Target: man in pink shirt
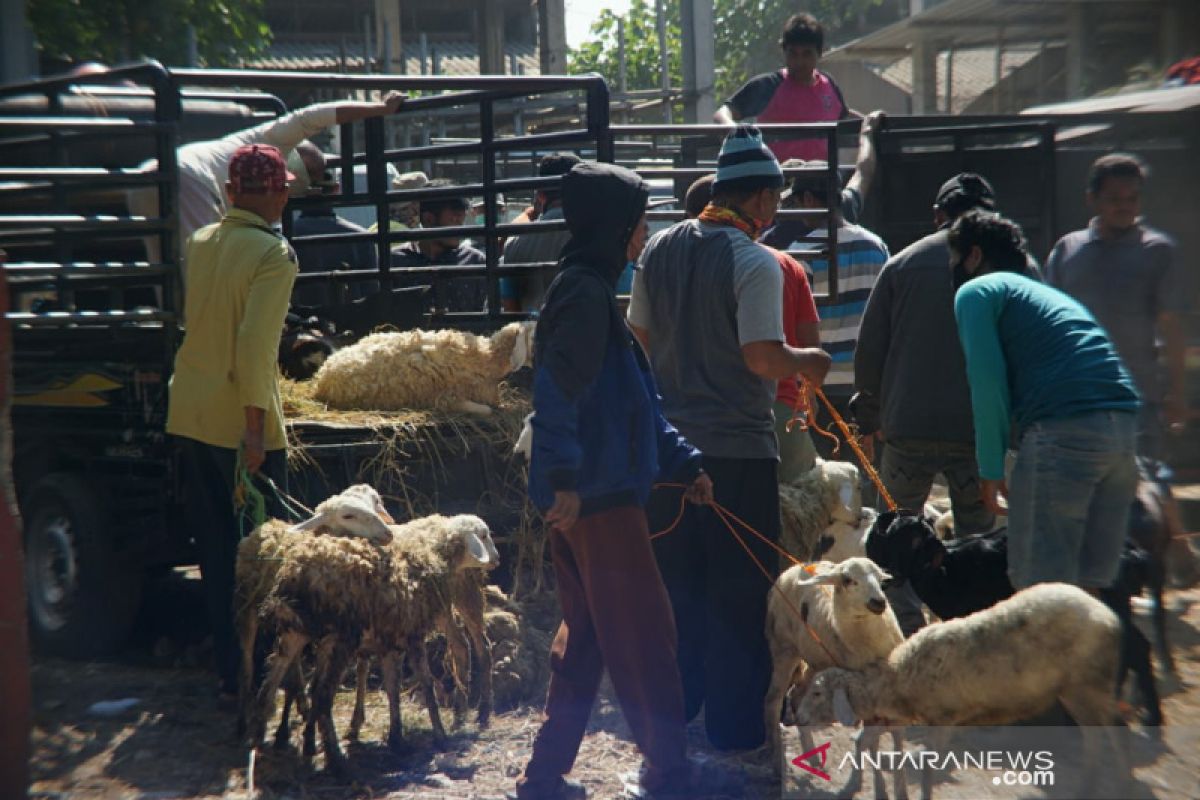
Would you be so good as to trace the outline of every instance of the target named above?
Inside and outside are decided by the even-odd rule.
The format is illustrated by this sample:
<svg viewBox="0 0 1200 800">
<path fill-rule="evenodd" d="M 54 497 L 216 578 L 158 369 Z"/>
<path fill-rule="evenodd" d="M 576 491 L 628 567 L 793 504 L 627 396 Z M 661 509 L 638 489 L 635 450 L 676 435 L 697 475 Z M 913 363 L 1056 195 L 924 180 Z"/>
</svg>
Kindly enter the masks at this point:
<svg viewBox="0 0 1200 800">
<path fill-rule="evenodd" d="M 831 77 L 816 68 L 822 54 L 824 42 L 824 28 L 811 14 L 801 13 L 791 17 L 785 26 L 779 42 L 785 57 L 786 68 L 774 72 L 759 75 L 745 83 L 713 116 L 717 123 L 730 125 L 755 117 L 758 124 L 775 123 L 809 123 L 835 121 L 851 116 L 851 112 L 843 97 L 840 89 Z M 828 155 L 824 138 L 773 141 L 769 146 L 780 162 L 793 158 L 826 160 Z"/>
</svg>

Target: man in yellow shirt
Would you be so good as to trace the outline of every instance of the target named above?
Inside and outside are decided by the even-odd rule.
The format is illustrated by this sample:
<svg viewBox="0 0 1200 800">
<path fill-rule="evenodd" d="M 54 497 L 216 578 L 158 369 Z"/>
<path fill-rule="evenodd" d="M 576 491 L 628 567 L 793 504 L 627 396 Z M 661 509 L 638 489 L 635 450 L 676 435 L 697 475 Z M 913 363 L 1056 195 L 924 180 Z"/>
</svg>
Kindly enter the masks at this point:
<svg viewBox="0 0 1200 800">
<path fill-rule="evenodd" d="M 231 159 L 225 190 L 231 205 L 221 220 L 196 231 L 187 244 L 188 291 L 185 309 L 188 324 L 170 384 L 167 431 L 178 438 L 189 525 L 199 556 L 222 694 L 236 694 L 239 653 L 233 626 L 234 566 L 238 542 L 248 531 L 232 505 L 239 456 L 250 473 L 266 476 L 282 487 L 286 478 L 286 442 L 276 365 L 280 336 L 297 270 L 297 259 L 289 243 L 270 226 L 279 222 L 288 199 L 288 182 L 294 178 L 278 148 L 255 144 L 239 147 Z"/>
</svg>

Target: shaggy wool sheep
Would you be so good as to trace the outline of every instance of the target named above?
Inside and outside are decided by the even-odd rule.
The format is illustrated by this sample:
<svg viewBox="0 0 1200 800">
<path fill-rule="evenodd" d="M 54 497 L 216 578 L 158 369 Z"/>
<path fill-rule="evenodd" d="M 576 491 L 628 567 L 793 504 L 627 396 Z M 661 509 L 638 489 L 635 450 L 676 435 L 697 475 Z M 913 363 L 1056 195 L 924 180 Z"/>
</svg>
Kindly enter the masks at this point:
<svg viewBox="0 0 1200 800">
<path fill-rule="evenodd" d="M 779 484 L 779 492 L 782 527 L 780 545 L 789 553 L 802 560 L 811 560 L 819 537 L 833 522 L 841 522 L 855 527 L 859 525 L 862 505 L 858 467 L 848 462 L 818 460 L 815 467 L 790 483 Z"/>
<path fill-rule="evenodd" d="M 857 525 L 836 521 L 826 528 L 819 538 L 812 557 L 825 561 L 839 563 L 855 557 L 865 557 L 868 536 L 878 516 L 875 510 L 863 507 Z"/>
<path fill-rule="evenodd" d="M 799 725 L 854 724 L 858 720 L 888 719 L 892 724 L 956 725 L 1002 725 L 1033 717 L 1059 701 L 1085 733 L 1086 765 L 1114 765 L 1118 781 L 1129 778 L 1127 755 L 1115 726 L 1117 709 L 1112 687 L 1117 668 L 1121 635 L 1118 617 L 1101 602 L 1077 587 L 1054 583 L 1032 586 L 988 609 L 963 618 L 930 625 L 894 649 L 886 659 L 857 669 L 833 668 L 818 675 L 800 701 L 795 717 Z M 1103 730 L 1112 752 L 1104 759 L 1098 751 L 1097 729 Z M 923 775 L 923 796 L 930 797 L 930 775 Z M 1101 769 L 1087 769 L 1086 779 L 1094 778 Z M 1094 796 L 1087 785 L 1078 796 Z"/>
<path fill-rule="evenodd" d="M 770 742 L 777 751 L 782 703 L 786 692 L 794 683 L 801 693 L 816 672 L 834 666 L 857 668 L 884 658 L 904 639 L 881 585 L 889 576 L 869 559 L 858 557 L 836 564 L 829 562 L 793 566 L 779 577 L 769 595 L 766 623 L 766 634 L 772 657 L 772 678 L 764 702 L 764 718 Z"/>
<path fill-rule="evenodd" d="M 276 643 L 252 716 L 251 730 L 253 742 L 261 741 L 277 689 L 307 644 L 313 643 L 315 662 L 311 687 L 311 712 L 305 730 L 304 755 L 310 758 L 315 752 L 315 727 L 319 727 L 328 768 L 342 772 L 346 767 L 332 719 L 332 700 L 341 677 L 369 631 L 373 642 L 393 656 L 384 666 L 393 726 L 388 741 L 399 742 L 399 686 L 395 671 L 399 652 L 408 655 L 421 683 L 436 738 L 443 742 L 445 734 L 438 713 L 425 651 L 425 640 L 450 602 L 450 586 L 454 572 L 487 564 L 488 549 L 475 533 L 479 518 L 433 516 L 399 526 L 390 545 L 379 547 L 357 538 L 309 537 L 293 542 L 279 567 L 271 590 L 261 605 L 259 627 L 274 634 Z"/>
<path fill-rule="evenodd" d="M 314 397 L 335 409 L 391 411 L 405 409 L 430 409 L 486 414 L 499 402 L 498 384 L 505 375 L 531 363 L 534 322 L 523 322 L 506 325 L 488 338 L 457 330 L 386 332 L 373 334 L 333 354 L 316 374 Z"/>
</svg>

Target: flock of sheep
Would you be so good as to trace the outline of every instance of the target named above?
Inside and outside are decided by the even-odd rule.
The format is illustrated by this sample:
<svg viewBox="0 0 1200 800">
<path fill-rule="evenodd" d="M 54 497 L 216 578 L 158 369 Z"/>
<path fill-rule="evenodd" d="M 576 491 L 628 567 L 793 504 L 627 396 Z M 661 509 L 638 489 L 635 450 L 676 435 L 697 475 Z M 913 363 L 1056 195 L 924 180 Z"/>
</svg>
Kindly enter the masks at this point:
<svg viewBox="0 0 1200 800">
<path fill-rule="evenodd" d="M 803 744 L 812 745 L 807 726 L 865 723 L 856 745 L 869 748 L 889 729 L 899 750 L 903 725 L 1005 724 L 1038 714 L 1058 701 L 1084 730 L 1088 749 L 1106 737 L 1113 755 L 1104 761 L 1123 780 L 1129 774 L 1117 735 L 1119 674 L 1135 670 L 1150 726 L 1162 724 L 1147 642 L 1131 620 L 1130 599 L 1148 581 L 1154 591 L 1160 660 L 1171 669 L 1162 616 L 1164 527 L 1153 513 L 1154 498 L 1143 491 L 1138 500 L 1150 510 L 1126 554 L 1120 584 L 1099 600 L 1072 586 L 1048 583 L 1015 594 L 1007 581 L 1004 531 L 952 539 L 952 523 L 923 514 L 876 514 L 862 507 L 858 470 L 848 462 L 820 461 L 812 471 L 780 489 L 784 549 L 803 562 L 781 573 L 770 593 L 766 630 L 774 668 L 763 711 L 772 748 L 779 748 L 781 720 L 799 725 Z M 445 636 L 455 687 L 455 717 L 461 722 L 469 693 L 478 694 L 478 721 L 485 726 L 492 709 L 492 651 L 484 619 L 486 575 L 499 559 L 486 524 L 476 516 L 433 516 L 396 525 L 373 488 L 361 484 L 321 502 L 312 518 L 295 526 L 272 520 L 242 542 L 237 558 L 238 622 L 244 656 L 239 724 L 256 745 L 262 740 L 281 687 L 286 700 L 276 742 L 287 743 L 290 706 L 304 714 L 304 755 L 314 756 L 318 731 L 328 768 L 345 769 L 332 714 L 333 695 L 349 665 L 357 659 L 358 696 L 349 734 L 356 738 L 362 723 L 368 659 L 379 658 L 390 712 L 389 745 L 400 744 L 400 676 L 405 662 L 418 680 L 437 742 L 445 740 L 426 644 L 433 634 Z M 453 331 L 378 333 L 333 354 L 316 374 L 316 396 L 335 408 L 431 408 L 484 414 L 498 402 L 497 383 L 508 373 L 531 362 L 532 324 L 519 322 L 487 338 Z M 907 580 L 938 620 L 905 640 L 884 589 L 892 579 Z M 263 674 L 256 674 L 254 652 L 270 649 Z M 907 793 L 902 774 L 894 781 L 898 797 Z M 877 771 L 874 790 L 881 797 L 886 790 Z M 305 657 L 313 664 L 306 679 L 299 665 Z M 528 454 L 528 430 L 516 448 Z"/>
</svg>

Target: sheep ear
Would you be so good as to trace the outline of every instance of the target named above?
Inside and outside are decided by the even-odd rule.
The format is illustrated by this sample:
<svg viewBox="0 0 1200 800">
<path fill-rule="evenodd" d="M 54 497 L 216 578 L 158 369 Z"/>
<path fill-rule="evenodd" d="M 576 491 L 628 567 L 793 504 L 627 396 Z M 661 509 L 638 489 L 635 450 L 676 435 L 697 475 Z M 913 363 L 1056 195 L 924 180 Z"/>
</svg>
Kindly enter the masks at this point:
<svg viewBox="0 0 1200 800">
<path fill-rule="evenodd" d="M 479 536 L 470 531 L 463 531 L 462 535 L 466 544 L 466 562 L 463 566 L 489 566 L 492 562 L 492 558 L 486 545 Z"/>
<path fill-rule="evenodd" d="M 317 514 L 308 519 L 291 527 L 288 532 L 302 532 L 314 530 L 320 526 L 324 518 L 324 514 Z"/>
<path fill-rule="evenodd" d="M 851 506 L 853 498 L 853 488 L 849 483 L 843 482 L 839 488 L 839 498 L 842 505 L 848 513 L 853 513 Z"/>
<path fill-rule="evenodd" d="M 514 372 L 523 367 L 527 361 L 529 349 L 529 333 L 523 325 L 517 331 L 512 352 L 510 356 L 510 372 Z"/>
<path fill-rule="evenodd" d="M 857 721 L 856 715 L 851 707 L 845 687 L 838 686 L 834 689 L 832 701 L 834 717 L 840 724 L 847 727 L 851 727 L 856 725 Z"/>
<path fill-rule="evenodd" d="M 828 585 L 837 583 L 842 577 L 840 572 L 836 569 L 827 573 L 815 574 L 810 574 L 809 577 L 796 581 L 796 585 L 803 586 Z"/>
</svg>

